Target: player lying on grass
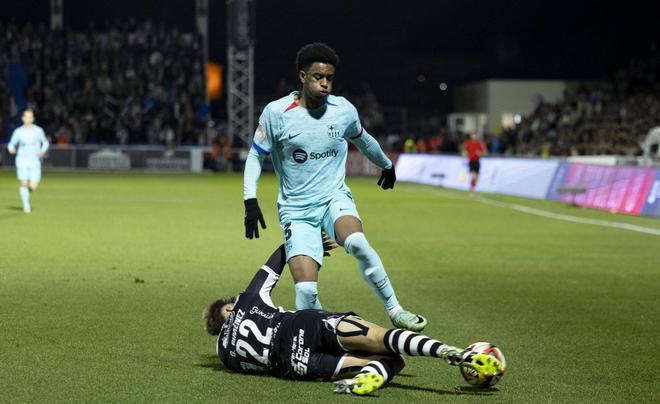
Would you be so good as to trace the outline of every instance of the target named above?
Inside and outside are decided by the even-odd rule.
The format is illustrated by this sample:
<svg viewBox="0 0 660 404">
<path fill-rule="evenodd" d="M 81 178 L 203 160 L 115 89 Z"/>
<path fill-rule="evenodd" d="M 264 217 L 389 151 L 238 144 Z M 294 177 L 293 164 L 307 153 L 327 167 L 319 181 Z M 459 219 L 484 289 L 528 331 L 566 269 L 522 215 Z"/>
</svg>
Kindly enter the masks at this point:
<svg viewBox="0 0 660 404">
<path fill-rule="evenodd" d="M 209 305 L 204 312 L 205 329 L 209 334 L 218 336 L 216 350 L 220 359 L 228 369 L 243 373 L 260 373 L 282 378 L 298 380 L 335 380 L 335 391 L 340 393 L 369 394 L 391 380 L 405 365 L 402 355 L 417 356 L 428 356 L 442 359 L 449 365 L 469 365 L 483 376 L 501 373 L 501 365 L 495 358 L 451 346 L 432 338 L 402 329 L 386 329 L 364 320 L 352 312 L 329 312 L 311 309 L 292 312 L 275 307 L 271 299 L 271 293 L 278 280 L 286 263 L 284 246 L 280 246 L 257 272 L 243 293 L 219 299 Z M 324 248 L 326 252 L 338 246 L 333 240 L 324 239 Z"/>
</svg>

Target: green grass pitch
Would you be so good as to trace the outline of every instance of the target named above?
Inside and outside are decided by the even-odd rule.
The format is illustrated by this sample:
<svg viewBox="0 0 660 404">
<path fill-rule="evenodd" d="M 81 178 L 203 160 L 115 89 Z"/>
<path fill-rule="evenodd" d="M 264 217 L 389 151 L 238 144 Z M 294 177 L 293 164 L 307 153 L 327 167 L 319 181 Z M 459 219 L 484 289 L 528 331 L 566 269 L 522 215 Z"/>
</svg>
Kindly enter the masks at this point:
<svg viewBox="0 0 660 404">
<path fill-rule="evenodd" d="M 330 383 L 296 382 L 228 373 L 215 357 L 214 339 L 204 333 L 201 320 L 202 307 L 220 295 L 239 292 L 282 239 L 275 208 L 277 186 L 274 176 L 265 174 L 260 181 L 260 202 L 268 227 L 257 241 L 244 239 L 241 175 L 188 175 L 69 173 L 45 173 L 41 187 L 32 196 L 33 213 L 22 214 L 14 172 L 0 173 L 0 395 L 8 402 L 211 402 L 234 403 L 271 402 L 348 402 L 359 398 L 333 395 Z M 508 361 L 507 374 L 495 389 L 481 393 L 466 389 L 458 370 L 430 358 L 411 358 L 402 374 L 376 395 L 385 402 L 617 402 L 660 401 L 660 237 L 612 228 L 558 221 L 482 203 L 466 193 L 399 183 L 393 192 L 378 189 L 374 179 L 349 179 L 370 242 L 381 255 L 402 305 L 427 316 L 430 324 L 425 333 L 457 346 L 483 340 L 499 344 Z M 354 310 L 369 320 L 388 325 L 384 311 L 361 277 L 351 257 L 337 249 L 320 272 L 320 298 L 326 310 Z M 613 215 L 554 203 L 488 195 L 495 200 L 523 204 L 558 213 L 630 223 L 660 230 L 660 220 Z M 291 309 L 294 305 L 294 288 L 286 271 L 274 293 L 275 303 Z"/>
</svg>

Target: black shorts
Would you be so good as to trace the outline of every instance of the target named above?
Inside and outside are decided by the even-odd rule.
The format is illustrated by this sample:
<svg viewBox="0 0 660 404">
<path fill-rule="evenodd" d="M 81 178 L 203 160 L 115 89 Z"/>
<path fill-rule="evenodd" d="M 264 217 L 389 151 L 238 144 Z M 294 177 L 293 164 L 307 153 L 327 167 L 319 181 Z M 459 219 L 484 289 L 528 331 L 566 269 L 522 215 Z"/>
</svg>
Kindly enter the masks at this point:
<svg viewBox="0 0 660 404">
<path fill-rule="evenodd" d="M 355 313 L 338 313 L 315 310 L 302 310 L 297 312 L 292 316 L 284 319 L 280 325 L 273 348 L 273 372 L 276 377 L 298 380 L 331 380 L 339 370 L 340 362 L 346 353 L 337 340 L 337 325 L 345 317 Z"/>
<path fill-rule="evenodd" d="M 475 161 L 471 160 L 470 162 L 469 160 L 469 168 L 470 172 L 476 172 L 478 175 L 480 168 L 480 161 L 476 160 Z"/>
</svg>

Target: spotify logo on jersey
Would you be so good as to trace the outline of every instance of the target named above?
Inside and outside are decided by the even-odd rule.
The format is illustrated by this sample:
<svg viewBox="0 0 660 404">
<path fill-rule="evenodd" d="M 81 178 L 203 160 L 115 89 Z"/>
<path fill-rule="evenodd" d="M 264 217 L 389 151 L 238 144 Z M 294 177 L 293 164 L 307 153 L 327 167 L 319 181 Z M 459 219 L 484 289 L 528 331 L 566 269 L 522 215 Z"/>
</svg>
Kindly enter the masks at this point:
<svg viewBox="0 0 660 404">
<path fill-rule="evenodd" d="M 294 161 L 300 164 L 304 163 L 307 159 L 308 155 L 306 151 L 301 149 L 295 149 L 293 153 L 293 157 Z"/>
</svg>

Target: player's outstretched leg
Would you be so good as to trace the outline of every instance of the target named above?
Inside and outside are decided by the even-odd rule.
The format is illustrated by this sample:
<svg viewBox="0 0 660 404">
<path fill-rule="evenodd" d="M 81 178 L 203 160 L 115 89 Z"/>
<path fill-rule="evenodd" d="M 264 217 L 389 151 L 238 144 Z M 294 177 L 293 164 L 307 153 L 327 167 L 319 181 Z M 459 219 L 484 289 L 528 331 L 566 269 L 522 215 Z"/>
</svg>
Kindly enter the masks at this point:
<svg viewBox="0 0 660 404">
<path fill-rule="evenodd" d="M 381 260 L 377 253 L 370 245 L 363 232 L 352 232 L 344 241 L 345 250 L 355 257 L 363 277 L 372 289 L 386 309 L 393 323 L 397 327 L 404 328 L 414 331 L 420 331 L 424 329 L 427 324 L 427 320 L 423 317 L 404 310 L 399 303 L 390 281 L 387 275 Z"/>
<path fill-rule="evenodd" d="M 443 359 L 447 364 L 455 366 L 464 365 L 472 367 L 484 376 L 499 374 L 503 371 L 500 363 L 493 357 L 448 345 L 440 341 L 424 335 L 401 329 L 386 329 L 357 317 L 352 316 L 343 319 L 338 326 L 337 331 L 340 344 L 350 352 L 354 351 L 381 354 L 395 354 L 413 356 L 428 356 Z"/>
<path fill-rule="evenodd" d="M 385 332 L 383 339 L 384 344 L 390 351 L 401 354 L 406 354 L 414 356 L 429 356 L 441 358 L 449 365 L 456 366 L 462 365 L 471 367 L 481 375 L 486 376 L 492 376 L 503 373 L 503 369 L 501 363 L 495 358 L 486 354 L 478 353 L 448 345 L 429 337 L 406 330 L 396 329 L 392 329 Z"/>
</svg>

